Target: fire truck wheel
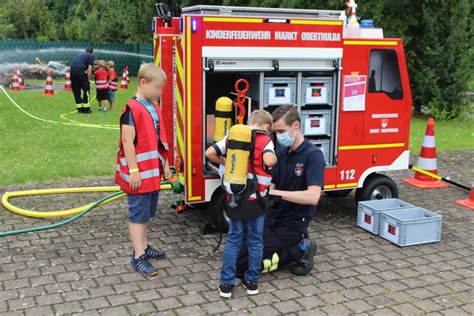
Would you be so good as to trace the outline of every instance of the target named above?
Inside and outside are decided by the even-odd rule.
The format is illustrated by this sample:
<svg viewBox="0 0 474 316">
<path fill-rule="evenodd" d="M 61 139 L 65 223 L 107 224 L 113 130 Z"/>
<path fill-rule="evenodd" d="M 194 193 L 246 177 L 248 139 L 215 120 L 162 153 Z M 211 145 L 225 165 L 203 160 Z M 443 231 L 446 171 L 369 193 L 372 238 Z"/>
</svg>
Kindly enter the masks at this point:
<svg viewBox="0 0 474 316">
<path fill-rule="evenodd" d="M 398 198 L 398 189 L 396 184 L 393 180 L 388 177 L 384 175 L 378 174 L 373 174 L 368 176 L 364 182 L 363 187 L 356 190 L 355 198 L 356 202 L 369 200 L 384 199 L 394 198 Z"/>
<path fill-rule="evenodd" d="M 224 205 L 225 191 L 219 186 L 214 192 L 211 198 L 208 208 L 208 213 L 209 219 L 218 231 L 223 232 L 228 232 L 228 225 L 229 219 L 226 214 L 224 209 Z"/>
<path fill-rule="evenodd" d="M 352 189 L 344 189 L 344 190 L 326 191 L 324 191 L 325 194 L 332 198 L 337 198 L 344 197 L 348 195 L 352 192 Z"/>
</svg>

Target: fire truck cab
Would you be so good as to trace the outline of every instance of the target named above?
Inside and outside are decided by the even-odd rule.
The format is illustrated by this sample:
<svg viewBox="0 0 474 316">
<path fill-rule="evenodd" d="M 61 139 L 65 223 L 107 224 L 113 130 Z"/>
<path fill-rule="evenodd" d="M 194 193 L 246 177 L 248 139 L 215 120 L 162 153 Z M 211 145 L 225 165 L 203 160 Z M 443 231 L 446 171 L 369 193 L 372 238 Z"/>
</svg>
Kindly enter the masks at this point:
<svg viewBox="0 0 474 316">
<path fill-rule="evenodd" d="M 222 215 L 223 193 L 217 167 L 206 160 L 205 149 L 214 143 L 215 113 L 215 101 L 222 96 L 236 98 L 235 82 L 240 79 L 248 80 L 246 115 L 254 109 L 272 110 L 281 104 L 293 104 L 299 110 L 304 136 L 323 151 L 326 162 L 324 191 L 330 196 L 343 196 L 356 189 L 356 200 L 391 198 L 399 195 L 394 181 L 378 172 L 409 168 L 409 132 L 412 100 L 402 40 L 397 38 L 383 38 L 383 30 L 361 26 L 356 35 L 349 34 L 344 11 L 216 6 L 202 5 L 184 8 L 180 17 L 171 17 L 165 6 L 157 5 L 158 15 L 153 21 L 154 60 L 167 72 L 168 80 L 161 102 L 170 148 L 179 181 L 184 186 L 184 202 L 188 204 L 210 202 L 210 208 L 219 208 L 216 218 Z"/>
</svg>

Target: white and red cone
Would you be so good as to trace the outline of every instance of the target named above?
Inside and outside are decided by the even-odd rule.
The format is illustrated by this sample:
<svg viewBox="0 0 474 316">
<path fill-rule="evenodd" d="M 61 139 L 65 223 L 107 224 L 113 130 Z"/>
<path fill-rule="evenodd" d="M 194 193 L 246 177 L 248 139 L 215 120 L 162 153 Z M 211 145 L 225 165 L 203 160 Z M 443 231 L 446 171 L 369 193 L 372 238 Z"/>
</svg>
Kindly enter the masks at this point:
<svg viewBox="0 0 474 316">
<path fill-rule="evenodd" d="M 437 175 L 437 163 L 436 150 L 434 128 L 434 118 L 429 118 L 420 154 L 416 164 L 416 167 Z M 414 178 L 410 178 L 402 179 L 406 182 L 418 188 L 443 188 L 448 187 L 448 184 L 440 180 L 435 179 L 427 175 L 417 172 L 415 172 Z"/>
<path fill-rule="evenodd" d="M 70 74 L 70 69 L 68 66 L 66 69 L 65 76 L 65 80 L 64 91 L 71 91 L 72 89 Z"/>
<path fill-rule="evenodd" d="M 17 69 L 17 74 L 19 86 L 20 90 L 24 90 L 25 88 L 23 77 L 21 73 L 20 69 Z"/>
<path fill-rule="evenodd" d="M 121 89 L 123 90 L 128 89 L 128 82 L 125 68 L 122 75 L 122 76 L 120 88 Z"/>
<path fill-rule="evenodd" d="M 20 91 L 20 88 L 18 80 L 18 76 L 15 72 L 13 75 L 11 86 L 11 90 L 14 91 Z"/>
<path fill-rule="evenodd" d="M 44 95 L 49 96 L 55 96 L 55 93 L 53 87 L 52 74 L 53 73 L 49 70 L 47 74 L 47 77 L 45 86 Z"/>
</svg>

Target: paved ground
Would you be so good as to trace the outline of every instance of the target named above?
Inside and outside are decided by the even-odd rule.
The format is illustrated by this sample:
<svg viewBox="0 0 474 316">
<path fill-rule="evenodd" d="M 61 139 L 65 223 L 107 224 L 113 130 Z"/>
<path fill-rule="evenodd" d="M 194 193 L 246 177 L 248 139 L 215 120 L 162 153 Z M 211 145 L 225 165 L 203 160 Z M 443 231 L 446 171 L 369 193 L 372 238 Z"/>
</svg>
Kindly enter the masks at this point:
<svg viewBox="0 0 474 316">
<path fill-rule="evenodd" d="M 228 313 L 242 314 L 248 312 L 259 315 L 283 313 L 320 314 L 338 315 L 358 313 L 389 315 L 397 313 L 406 314 L 474 314 L 474 212 L 455 205 L 452 200 L 466 197 L 466 192 L 452 187 L 440 190 L 416 190 L 402 183 L 401 178 L 410 172 L 399 172 L 393 175 L 400 187 L 400 197 L 407 201 L 440 213 L 444 216 L 442 242 L 402 249 L 355 226 L 356 210 L 351 196 L 336 200 L 326 197 L 321 201 L 316 219 L 311 225 L 311 235 L 317 239 L 319 247 L 315 269 L 307 277 L 295 277 L 285 270 L 263 276 L 260 287 L 262 294 L 248 298 L 241 287 L 235 291 L 236 299 L 221 300 L 216 292 L 222 248 L 217 255 L 211 255 L 211 249 L 216 243 L 216 236 L 202 236 L 199 232 L 203 222 L 201 210 L 191 210 L 184 214 L 177 214 L 167 206 L 172 195 L 164 195 L 160 202 L 159 216 L 152 221 L 150 237 L 153 241 L 167 250 L 169 258 L 156 264 L 161 268 L 160 277 L 148 281 L 132 271 L 128 266 L 130 250 L 126 228 L 126 199 L 105 206 L 77 221 L 60 229 L 5 238 L 0 239 L 0 314 L 41 314 L 101 313 L 113 315 L 147 313 L 187 314 Z M 440 171 L 463 183 L 470 183 L 474 178 L 474 164 L 473 151 L 439 155 Z M 29 208 L 54 210 L 83 204 L 102 195 L 88 195 L 18 198 L 14 200 L 16 205 Z M 0 231 L 43 224 L 49 222 L 21 217 L 0 209 Z M 68 186 L 87 185 L 109 185 L 111 180 L 71 182 Z M 0 194 L 7 190 L 28 189 L 49 186 L 0 187 Z M 53 184 L 52 187 L 63 187 L 65 184 Z"/>
</svg>

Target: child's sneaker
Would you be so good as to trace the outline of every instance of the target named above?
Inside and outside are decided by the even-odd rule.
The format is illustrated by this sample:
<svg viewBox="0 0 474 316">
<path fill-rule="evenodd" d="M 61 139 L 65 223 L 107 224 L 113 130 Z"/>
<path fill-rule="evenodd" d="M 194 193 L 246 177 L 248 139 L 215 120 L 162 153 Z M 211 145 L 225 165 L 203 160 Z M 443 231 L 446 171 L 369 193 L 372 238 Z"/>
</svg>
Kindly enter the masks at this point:
<svg viewBox="0 0 474 316">
<path fill-rule="evenodd" d="M 230 284 L 222 284 L 222 282 L 219 286 L 219 288 L 220 296 L 224 298 L 231 298 L 232 296 L 232 291 L 234 287 L 234 285 Z"/>
<path fill-rule="evenodd" d="M 145 276 L 154 276 L 158 274 L 159 273 L 158 269 L 153 266 L 148 260 L 145 254 L 144 254 L 137 258 L 137 259 L 132 255 L 131 265 L 134 269 L 135 270 Z"/>
<path fill-rule="evenodd" d="M 256 282 L 247 281 L 244 279 L 241 280 L 243 287 L 247 290 L 247 294 L 250 295 L 255 295 L 259 293 L 258 288 L 258 283 Z"/>
<path fill-rule="evenodd" d="M 148 245 L 147 244 L 147 248 L 145 250 L 145 255 L 147 259 L 161 259 L 165 257 L 166 255 L 165 251 L 159 248 L 153 248 L 152 246 Z"/>
</svg>

